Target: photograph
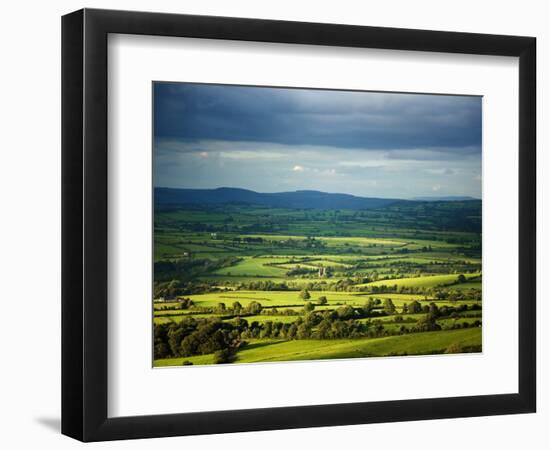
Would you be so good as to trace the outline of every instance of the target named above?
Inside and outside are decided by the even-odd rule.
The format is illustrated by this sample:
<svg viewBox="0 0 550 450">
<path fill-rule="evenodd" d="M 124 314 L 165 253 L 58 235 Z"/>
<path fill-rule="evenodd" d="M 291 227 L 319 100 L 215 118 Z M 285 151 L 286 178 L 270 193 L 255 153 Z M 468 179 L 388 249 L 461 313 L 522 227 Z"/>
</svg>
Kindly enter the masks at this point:
<svg viewBox="0 0 550 450">
<path fill-rule="evenodd" d="M 482 351 L 482 96 L 445 95 L 167 82 L 152 82 L 153 114 L 154 282 L 152 304 L 154 367 L 274 362 L 440 354 L 475 353 Z"/>
</svg>

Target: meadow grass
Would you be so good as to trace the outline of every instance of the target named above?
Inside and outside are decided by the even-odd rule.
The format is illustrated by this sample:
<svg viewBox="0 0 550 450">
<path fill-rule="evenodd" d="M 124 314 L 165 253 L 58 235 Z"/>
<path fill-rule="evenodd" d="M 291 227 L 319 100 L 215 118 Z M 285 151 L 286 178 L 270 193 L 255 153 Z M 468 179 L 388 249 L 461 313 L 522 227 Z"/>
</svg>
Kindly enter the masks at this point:
<svg viewBox="0 0 550 450">
<path fill-rule="evenodd" d="M 391 286 L 418 287 L 427 288 L 441 286 L 447 286 L 457 282 L 457 279 L 460 274 L 445 274 L 441 275 L 422 276 L 394 279 L 380 280 L 362 285 L 360 286 L 368 286 L 372 287 L 377 286 Z M 481 274 L 478 273 L 474 274 L 464 274 L 467 280 L 471 278 L 477 278 Z"/>
<path fill-rule="evenodd" d="M 273 265 L 266 265 L 269 263 L 277 262 L 277 259 L 258 258 L 248 257 L 244 257 L 244 259 L 235 265 L 214 271 L 214 274 L 219 275 L 251 276 L 265 277 L 274 276 L 280 276 L 284 275 L 285 271 L 284 269 Z"/>
<path fill-rule="evenodd" d="M 468 282 L 460 284 L 454 285 L 452 287 L 453 289 L 462 290 L 472 290 L 470 289 L 480 290 L 482 289 L 482 285 L 481 281 L 471 281 L 473 282 Z"/>
<path fill-rule="evenodd" d="M 198 306 L 214 307 L 223 302 L 228 307 L 238 301 L 242 307 L 246 307 L 252 302 L 258 302 L 264 307 L 271 307 L 301 309 L 306 302 L 300 298 L 300 291 L 225 291 L 205 294 L 189 295 L 188 297 Z M 399 294 L 395 293 L 375 294 L 368 294 L 356 292 L 314 291 L 310 291 L 310 303 L 317 304 L 321 296 L 327 297 L 328 307 L 336 307 L 346 304 L 357 306 L 363 306 L 367 303 L 369 298 L 384 300 L 390 298 L 396 307 L 400 307 L 415 300 L 424 303 L 433 302 L 440 306 L 446 305 L 450 306 L 464 304 L 480 303 L 479 301 L 466 299 L 454 302 L 443 300 L 437 300 L 421 294 Z"/>
<path fill-rule="evenodd" d="M 237 353 L 236 363 L 247 363 L 333 359 L 354 358 L 396 355 L 417 355 L 437 353 L 443 353 L 450 345 L 455 344 L 465 347 L 481 346 L 481 328 L 469 328 L 465 329 L 434 332 L 418 333 L 369 339 L 321 340 L 299 340 L 291 341 L 269 340 L 257 340 L 252 342 Z M 184 360 L 200 365 L 213 363 L 213 355 L 202 355 L 184 358 L 160 359 L 154 362 L 155 367 L 170 366 L 181 366 Z"/>
</svg>

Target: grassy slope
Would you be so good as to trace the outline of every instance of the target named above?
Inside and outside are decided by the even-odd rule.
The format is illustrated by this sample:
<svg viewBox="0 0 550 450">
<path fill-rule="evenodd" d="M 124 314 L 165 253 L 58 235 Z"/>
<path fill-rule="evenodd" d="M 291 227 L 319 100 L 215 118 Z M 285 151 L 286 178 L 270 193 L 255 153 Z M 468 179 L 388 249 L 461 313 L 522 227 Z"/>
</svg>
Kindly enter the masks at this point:
<svg viewBox="0 0 550 450">
<path fill-rule="evenodd" d="M 440 275 L 417 277 L 384 280 L 368 283 L 368 286 L 394 286 L 421 287 L 428 288 L 443 285 L 448 285 L 457 281 L 458 274 L 443 274 L 445 275 Z M 472 278 L 478 278 L 480 274 L 465 274 L 466 279 L 468 280 Z"/>
<path fill-rule="evenodd" d="M 224 292 L 192 295 L 188 296 L 199 306 L 216 306 L 220 301 L 230 306 L 233 302 L 238 301 L 244 306 L 248 305 L 251 301 L 256 301 L 260 303 L 264 306 L 276 306 L 292 304 L 303 304 L 304 300 L 300 299 L 298 291 L 228 291 Z M 328 297 L 329 301 L 342 301 L 355 298 L 350 293 L 340 292 L 332 292 L 310 291 L 311 301 L 315 302 L 319 297 L 324 295 Z M 364 298 L 360 301 L 364 302 Z"/>
<path fill-rule="evenodd" d="M 250 344 L 238 353 L 236 363 L 242 363 L 288 361 L 383 356 L 393 353 L 415 355 L 443 352 L 450 345 L 455 343 L 465 346 L 481 345 L 481 328 L 470 328 L 468 329 L 413 334 L 372 339 L 350 340 L 314 340 L 280 341 L 273 340 L 259 341 Z M 198 365 L 203 364 L 212 364 L 213 355 L 202 355 L 185 358 L 164 359 L 155 361 L 155 366 L 180 366 L 184 360 L 188 360 Z"/>
<path fill-rule="evenodd" d="M 284 275 L 285 269 L 274 266 L 270 266 L 265 264 L 280 262 L 276 259 L 256 258 L 245 257 L 242 261 L 233 266 L 228 267 L 215 271 L 214 274 L 219 275 L 227 275 L 229 274 L 237 276 L 257 276 L 261 277 L 278 276 Z"/>
<path fill-rule="evenodd" d="M 482 289 L 482 285 L 481 281 L 473 281 L 471 282 L 467 282 L 462 284 L 454 285 L 453 284 L 452 289 L 460 290 L 464 290 L 475 289 L 480 290 Z"/>
</svg>

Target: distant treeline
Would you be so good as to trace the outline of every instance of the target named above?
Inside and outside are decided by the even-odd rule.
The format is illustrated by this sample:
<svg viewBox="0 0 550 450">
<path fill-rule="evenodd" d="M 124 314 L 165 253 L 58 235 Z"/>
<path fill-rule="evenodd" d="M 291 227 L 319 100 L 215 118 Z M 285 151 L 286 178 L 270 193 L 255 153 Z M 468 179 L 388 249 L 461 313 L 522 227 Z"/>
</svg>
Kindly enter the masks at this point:
<svg viewBox="0 0 550 450">
<path fill-rule="evenodd" d="M 465 237 L 447 236 L 442 239 L 436 232 L 462 232 L 481 233 L 481 210 L 482 204 L 480 200 L 470 201 L 416 202 L 399 201 L 387 204 L 377 208 L 361 210 L 343 209 L 308 209 L 304 208 L 286 209 L 275 209 L 259 206 L 231 204 L 198 204 L 156 208 L 155 228 L 172 227 L 174 223 L 170 213 L 182 211 L 215 213 L 227 215 L 226 219 L 220 222 L 178 220 L 177 224 L 180 231 L 209 232 L 303 234 L 302 225 L 307 225 L 308 233 L 318 236 L 356 236 L 357 225 L 384 235 L 384 230 L 389 226 L 393 229 L 422 229 L 422 238 L 432 240 L 442 240 L 450 243 L 469 244 L 469 239 Z M 286 211 L 286 214 L 272 214 L 273 211 Z"/>
</svg>

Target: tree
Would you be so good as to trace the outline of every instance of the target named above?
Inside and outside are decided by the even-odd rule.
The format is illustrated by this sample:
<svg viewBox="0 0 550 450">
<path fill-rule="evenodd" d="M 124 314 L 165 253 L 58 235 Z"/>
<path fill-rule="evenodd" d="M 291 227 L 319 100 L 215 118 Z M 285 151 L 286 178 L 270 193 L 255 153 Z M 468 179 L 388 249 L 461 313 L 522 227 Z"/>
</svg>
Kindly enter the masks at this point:
<svg viewBox="0 0 550 450">
<path fill-rule="evenodd" d="M 250 313 L 255 315 L 260 313 L 262 309 L 262 308 L 261 304 L 255 301 L 253 301 L 249 304 L 248 309 Z"/>
<path fill-rule="evenodd" d="M 408 305 L 408 312 L 411 314 L 417 314 L 421 312 L 422 312 L 422 308 L 421 304 L 417 301 L 415 300 Z"/>
<path fill-rule="evenodd" d="M 375 307 L 375 306 L 374 302 L 372 298 L 369 298 L 367 302 L 365 304 L 363 308 L 364 313 L 366 316 L 370 316 Z"/>
<path fill-rule="evenodd" d="M 434 316 L 430 314 L 427 314 L 427 315 L 418 320 L 415 326 L 418 332 L 419 331 L 436 331 L 441 330 L 441 329 L 440 325 L 438 325 Z"/>
<path fill-rule="evenodd" d="M 355 315 L 355 311 L 353 307 L 349 305 L 348 305 L 338 308 L 337 311 L 338 316 L 341 320 L 345 320 L 352 319 Z"/>
<path fill-rule="evenodd" d="M 395 313 L 396 311 L 396 309 L 391 299 L 390 298 L 386 298 L 384 301 L 383 309 L 386 314 L 391 315 Z"/>
<path fill-rule="evenodd" d="M 324 319 L 323 319 L 318 328 L 317 332 L 320 339 L 329 339 L 331 336 L 331 324 L 330 320 Z"/>
<path fill-rule="evenodd" d="M 180 345 L 185 337 L 186 332 L 181 326 L 168 332 L 168 343 L 172 356 L 178 356 L 180 349 Z"/>
<path fill-rule="evenodd" d="M 308 300 L 312 297 L 307 289 L 303 289 L 300 293 L 299 295 L 300 299 L 304 300 Z"/>
<path fill-rule="evenodd" d="M 311 313 L 306 313 L 304 317 L 304 323 L 311 328 L 315 327 L 317 325 L 321 322 L 322 318 L 321 316 L 313 312 L 309 312 Z"/>
<path fill-rule="evenodd" d="M 177 289 L 178 288 L 180 284 L 178 280 L 172 280 L 168 285 L 166 289 L 166 292 L 168 296 L 172 297 L 176 295 Z"/>
<path fill-rule="evenodd" d="M 299 339 L 306 339 L 310 337 L 311 331 L 310 327 L 309 327 L 304 323 L 297 327 L 296 337 Z"/>
<path fill-rule="evenodd" d="M 374 329 L 377 336 L 379 336 L 383 334 L 385 329 L 384 328 L 383 324 L 381 322 L 376 324 Z"/>
<path fill-rule="evenodd" d="M 271 321 L 267 321 L 264 325 L 260 336 L 264 338 L 268 338 L 271 337 L 273 329 L 273 325 Z"/>
<path fill-rule="evenodd" d="M 159 359 L 169 357 L 170 355 L 170 351 L 169 346 L 162 342 L 157 344 L 156 344 L 154 348 L 154 355 L 155 359 Z"/>
<path fill-rule="evenodd" d="M 288 339 L 294 339 L 296 336 L 297 329 L 297 325 L 294 323 L 289 327 L 286 335 Z"/>
<path fill-rule="evenodd" d="M 462 283 L 466 282 L 466 278 L 464 274 L 460 274 L 457 278 L 457 283 Z"/>
<path fill-rule="evenodd" d="M 214 363 L 217 364 L 222 364 L 231 363 L 234 359 L 234 353 L 229 349 L 221 349 L 223 350 L 216 351 L 214 354 Z"/>
<path fill-rule="evenodd" d="M 326 296 L 320 296 L 318 300 L 318 304 L 321 305 L 326 305 L 328 302 L 328 300 Z"/>
<path fill-rule="evenodd" d="M 235 328 L 237 328 L 239 332 L 243 331 L 248 328 L 248 324 L 247 320 L 237 317 L 238 318 L 234 319 L 234 324 Z"/>
<path fill-rule="evenodd" d="M 448 298 L 450 301 L 455 302 L 460 298 L 462 297 L 459 291 L 454 290 L 449 292 Z"/>
<path fill-rule="evenodd" d="M 179 300 L 179 308 L 182 309 L 186 309 L 190 308 L 193 304 L 193 302 L 188 298 L 182 298 L 180 299 Z"/>
<path fill-rule="evenodd" d="M 305 303 L 304 307 L 304 311 L 307 313 L 313 311 L 315 308 L 314 304 L 308 301 L 308 302 Z"/>
</svg>

